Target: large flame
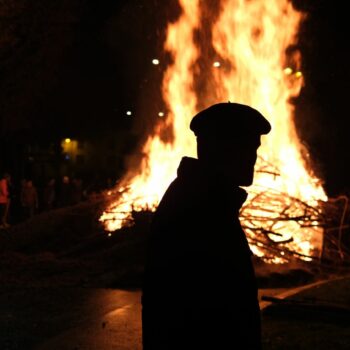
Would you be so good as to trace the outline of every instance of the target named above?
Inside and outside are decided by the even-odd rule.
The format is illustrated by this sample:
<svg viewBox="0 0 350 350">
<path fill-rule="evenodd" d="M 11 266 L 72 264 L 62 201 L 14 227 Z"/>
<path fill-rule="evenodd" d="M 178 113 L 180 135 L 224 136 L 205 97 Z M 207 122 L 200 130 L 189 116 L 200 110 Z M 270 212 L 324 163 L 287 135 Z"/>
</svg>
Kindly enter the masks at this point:
<svg viewBox="0 0 350 350">
<path fill-rule="evenodd" d="M 173 61 L 164 74 L 162 89 L 164 101 L 168 104 L 169 113 L 163 123 L 158 125 L 153 135 L 149 136 L 143 148 L 145 157 L 137 170 L 131 168 L 121 182 L 119 198 L 100 216 L 108 231 L 119 229 L 130 220 L 132 211 L 148 208 L 154 210 L 170 182 L 174 179 L 179 161 L 184 155 L 195 156 L 195 139 L 189 128 L 190 119 L 198 110 L 216 102 L 231 101 L 250 105 L 266 116 L 272 125 L 272 132 L 263 138 L 256 167 L 254 185 L 248 189 L 249 197 L 241 213 L 241 220 L 255 255 L 264 255 L 257 232 L 267 235 L 277 232 L 273 240 L 289 241 L 290 248 L 303 255 L 311 256 L 314 250 L 320 248 L 322 233 L 313 215 L 305 215 L 305 207 L 317 206 L 318 201 L 327 199 L 319 180 L 314 176 L 305 159 L 307 153 L 298 139 L 293 119 L 294 108 L 290 101 L 291 97 L 298 95 L 303 83 L 299 52 L 291 49 L 296 44 L 298 31 L 303 15 L 294 10 L 289 0 L 222 0 L 219 7 L 212 11 L 199 0 L 178 0 L 183 11 L 177 21 L 168 25 L 164 48 L 172 55 Z M 173 128 L 173 142 L 164 142 L 160 136 L 163 128 Z M 304 225 L 292 220 L 277 220 L 283 216 L 306 217 L 310 224 Z M 280 261 L 281 256 L 276 256 L 275 262 Z"/>
</svg>

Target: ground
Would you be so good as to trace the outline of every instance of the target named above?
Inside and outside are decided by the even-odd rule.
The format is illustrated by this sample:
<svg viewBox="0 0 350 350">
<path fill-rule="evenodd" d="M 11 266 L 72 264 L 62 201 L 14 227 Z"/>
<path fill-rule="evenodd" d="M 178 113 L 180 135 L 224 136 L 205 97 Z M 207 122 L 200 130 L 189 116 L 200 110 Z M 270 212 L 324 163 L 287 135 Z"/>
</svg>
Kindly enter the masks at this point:
<svg viewBox="0 0 350 350">
<path fill-rule="evenodd" d="M 98 350 L 121 349 L 141 349 L 140 287 L 142 278 L 145 235 L 146 224 L 124 229 L 109 238 L 97 220 L 105 202 L 96 201 L 39 215 L 30 221 L 0 232 L 0 348 L 5 350 L 30 349 L 85 349 Z M 267 265 L 255 260 L 260 295 L 284 298 L 287 292 L 311 283 L 316 283 L 312 288 L 300 291 L 283 299 L 261 300 L 261 305 L 271 304 L 262 311 L 263 349 L 350 349 L 350 278 L 346 278 L 350 271 L 336 267 L 326 269 L 319 265 L 296 262 L 285 266 Z M 324 280 L 332 280 L 332 283 L 316 284 Z"/>
</svg>

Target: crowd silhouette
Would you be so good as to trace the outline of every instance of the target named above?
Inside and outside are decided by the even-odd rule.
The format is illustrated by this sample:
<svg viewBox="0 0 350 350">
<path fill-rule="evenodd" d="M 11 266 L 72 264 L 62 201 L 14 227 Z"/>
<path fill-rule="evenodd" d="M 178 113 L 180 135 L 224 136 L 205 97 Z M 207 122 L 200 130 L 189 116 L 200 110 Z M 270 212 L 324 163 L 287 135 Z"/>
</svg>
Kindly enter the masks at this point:
<svg viewBox="0 0 350 350">
<path fill-rule="evenodd" d="M 106 179 L 90 179 L 84 180 L 78 177 L 70 177 L 66 175 L 57 179 L 52 177 L 45 182 L 34 181 L 30 178 L 25 178 L 18 182 L 14 182 L 9 172 L 3 172 L 0 176 L 0 229 L 7 229 L 12 225 L 28 220 L 40 213 L 74 205 L 87 201 L 102 195 L 103 191 L 114 187 L 116 182 L 110 178 Z"/>
</svg>

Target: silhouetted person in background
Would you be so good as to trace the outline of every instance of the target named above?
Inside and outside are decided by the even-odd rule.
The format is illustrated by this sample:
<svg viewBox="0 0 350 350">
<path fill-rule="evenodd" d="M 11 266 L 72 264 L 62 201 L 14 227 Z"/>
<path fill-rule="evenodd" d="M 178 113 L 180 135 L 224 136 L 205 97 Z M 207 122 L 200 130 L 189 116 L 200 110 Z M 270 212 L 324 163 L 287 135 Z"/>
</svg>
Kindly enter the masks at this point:
<svg viewBox="0 0 350 350">
<path fill-rule="evenodd" d="M 179 166 L 176 179 L 172 182 L 162 199 L 155 214 L 151 228 L 143 288 L 142 301 L 143 350 L 170 349 L 261 349 L 260 318 L 256 281 L 252 259 L 252 254 L 239 221 L 239 211 L 247 196 L 246 191 L 239 187 L 252 185 L 256 159 L 261 135 L 270 132 L 270 124 L 259 112 L 248 106 L 232 103 L 219 103 L 200 112 L 192 119 L 190 127 L 197 137 L 197 147 L 198 159 L 184 157 Z"/>
<path fill-rule="evenodd" d="M 21 204 L 22 206 L 24 219 L 28 219 L 34 216 L 35 213 L 38 208 L 38 196 L 36 187 L 34 186 L 32 181 L 28 179 L 22 188 L 21 197 Z"/>
<path fill-rule="evenodd" d="M 72 180 L 71 197 L 72 204 L 77 204 L 81 202 L 83 198 L 83 184 L 81 179 L 79 178 L 75 178 Z"/>
<path fill-rule="evenodd" d="M 70 179 L 68 176 L 62 176 L 62 181 L 59 188 L 58 197 L 58 205 L 59 207 L 63 207 L 68 206 L 72 204 L 72 187 Z"/>
<path fill-rule="evenodd" d="M 43 200 L 44 210 L 49 210 L 53 209 L 55 203 L 56 197 L 56 180 L 53 178 L 51 178 L 47 183 L 44 189 L 43 196 Z"/>
<path fill-rule="evenodd" d="M 10 184 L 11 178 L 9 174 L 5 172 L 0 175 L 0 229 L 3 228 L 9 228 L 10 226 L 8 222 L 8 217 L 10 202 Z"/>
</svg>

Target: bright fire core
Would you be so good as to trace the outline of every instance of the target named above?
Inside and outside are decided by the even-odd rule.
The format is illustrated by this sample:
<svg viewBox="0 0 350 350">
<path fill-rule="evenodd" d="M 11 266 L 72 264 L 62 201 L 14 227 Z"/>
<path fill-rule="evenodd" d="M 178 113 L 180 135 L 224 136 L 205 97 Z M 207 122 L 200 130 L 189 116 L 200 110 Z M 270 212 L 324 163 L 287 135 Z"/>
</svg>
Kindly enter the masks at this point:
<svg viewBox="0 0 350 350">
<path fill-rule="evenodd" d="M 162 94 L 168 108 L 167 117 L 160 122 L 143 146 L 144 157 L 138 169 L 129 169 L 118 188 L 119 196 L 100 217 L 108 231 L 114 231 L 129 223 L 132 217 L 132 211 L 154 210 L 169 184 L 175 178 L 178 165 L 183 156 L 196 157 L 196 140 L 189 128 L 190 120 L 198 111 L 214 103 L 231 101 L 250 105 L 260 111 L 272 124 L 272 132 L 263 137 L 255 170 L 254 185 L 248 188 L 249 196 L 241 212 L 240 218 L 253 252 L 259 256 L 265 256 L 272 262 L 282 262 L 284 252 L 276 248 L 275 253 L 268 257 L 264 248 L 270 243 L 278 247 L 279 241 L 301 256 L 313 257 L 320 250 L 322 242 L 322 230 L 317 223 L 317 211 L 318 203 L 327 199 L 320 182 L 309 167 L 306 151 L 299 140 L 294 123 L 294 106 L 288 101 L 298 95 L 303 83 L 303 76 L 299 69 L 301 61 L 300 53 L 295 49 L 298 31 L 303 15 L 295 10 L 289 0 L 221 0 L 215 9 L 209 7 L 204 0 L 178 0 L 182 11 L 177 21 L 168 25 L 164 48 L 174 58 L 163 75 Z M 164 142 L 160 136 L 164 128 L 173 130 L 173 142 Z"/>
</svg>

